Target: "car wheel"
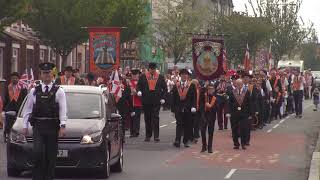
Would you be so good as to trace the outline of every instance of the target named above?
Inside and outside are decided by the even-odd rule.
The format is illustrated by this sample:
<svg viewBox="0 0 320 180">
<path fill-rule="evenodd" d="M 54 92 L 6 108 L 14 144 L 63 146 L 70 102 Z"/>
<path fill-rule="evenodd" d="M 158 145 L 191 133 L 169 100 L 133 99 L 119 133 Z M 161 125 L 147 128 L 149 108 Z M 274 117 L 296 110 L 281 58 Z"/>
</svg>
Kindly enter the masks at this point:
<svg viewBox="0 0 320 180">
<path fill-rule="evenodd" d="M 104 165 L 102 169 L 101 169 L 99 174 L 99 178 L 109 178 L 111 170 L 110 169 L 110 151 L 108 150 L 106 150 L 106 160 Z"/>
<path fill-rule="evenodd" d="M 7 167 L 7 175 L 10 177 L 16 177 L 20 176 L 20 175 L 22 171 L 18 169 L 10 167 Z"/>
<path fill-rule="evenodd" d="M 114 164 L 111 168 L 112 171 L 115 172 L 122 172 L 124 168 L 124 155 L 123 150 L 123 146 L 122 144 L 119 152 L 119 160 L 115 163 L 117 164 Z"/>
</svg>

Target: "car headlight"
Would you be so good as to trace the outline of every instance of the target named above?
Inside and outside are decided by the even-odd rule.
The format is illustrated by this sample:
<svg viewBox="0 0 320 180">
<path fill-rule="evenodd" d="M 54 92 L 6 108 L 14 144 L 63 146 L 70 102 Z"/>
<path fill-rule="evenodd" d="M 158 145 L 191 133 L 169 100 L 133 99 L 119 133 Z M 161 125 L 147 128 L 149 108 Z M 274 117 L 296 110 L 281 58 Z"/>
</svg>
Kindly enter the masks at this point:
<svg viewBox="0 0 320 180">
<path fill-rule="evenodd" d="M 15 143 L 27 143 L 26 137 L 24 135 L 14 131 L 13 130 L 10 134 L 10 142 Z"/>
<path fill-rule="evenodd" d="M 89 135 L 85 135 L 82 137 L 81 144 L 91 144 L 98 143 L 102 141 L 102 132 L 97 132 Z"/>
</svg>

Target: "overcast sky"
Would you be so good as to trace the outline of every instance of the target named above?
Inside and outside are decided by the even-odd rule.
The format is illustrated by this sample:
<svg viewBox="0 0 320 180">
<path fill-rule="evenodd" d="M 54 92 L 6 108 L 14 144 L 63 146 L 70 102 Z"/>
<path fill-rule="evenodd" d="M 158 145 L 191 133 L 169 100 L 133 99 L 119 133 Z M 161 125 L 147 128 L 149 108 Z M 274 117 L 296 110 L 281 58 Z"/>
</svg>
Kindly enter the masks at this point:
<svg viewBox="0 0 320 180">
<path fill-rule="evenodd" d="M 306 23 L 311 21 L 312 22 L 313 22 L 318 33 L 318 36 L 320 36 L 320 0 L 303 0 L 302 9 L 301 7 L 300 14 L 301 16 L 305 22 Z M 247 0 L 233 0 L 236 12 L 237 11 L 244 11 L 245 9 L 245 5 L 243 4 L 247 3 Z"/>
</svg>

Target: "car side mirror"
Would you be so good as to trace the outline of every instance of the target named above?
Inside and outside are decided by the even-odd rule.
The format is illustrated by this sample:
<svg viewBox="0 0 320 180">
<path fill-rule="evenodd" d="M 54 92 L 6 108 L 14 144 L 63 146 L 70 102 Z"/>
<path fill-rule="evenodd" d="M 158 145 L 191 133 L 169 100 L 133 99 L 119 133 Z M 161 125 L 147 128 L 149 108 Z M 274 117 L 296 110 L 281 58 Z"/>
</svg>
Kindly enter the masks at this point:
<svg viewBox="0 0 320 180">
<path fill-rule="evenodd" d="M 121 115 L 116 113 L 112 113 L 110 117 L 109 121 L 112 122 L 120 121 L 122 119 Z"/>
</svg>

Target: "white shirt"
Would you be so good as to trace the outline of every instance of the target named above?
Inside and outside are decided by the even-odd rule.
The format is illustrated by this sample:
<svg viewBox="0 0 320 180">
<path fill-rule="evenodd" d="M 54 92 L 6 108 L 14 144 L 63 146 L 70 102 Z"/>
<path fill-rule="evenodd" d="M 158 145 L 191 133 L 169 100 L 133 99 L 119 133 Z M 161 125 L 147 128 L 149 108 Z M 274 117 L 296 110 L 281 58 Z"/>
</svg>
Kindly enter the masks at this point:
<svg viewBox="0 0 320 180">
<path fill-rule="evenodd" d="M 269 80 L 266 80 L 266 87 L 268 91 L 268 92 L 272 92 L 272 88 L 271 84 Z"/>
<path fill-rule="evenodd" d="M 62 88 L 59 88 L 56 93 L 56 97 L 55 98 L 57 104 L 58 102 L 59 106 L 59 112 L 60 126 L 63 125 L 65 125 L 67 120 L 67 109 L 66 98 L 65 93 Z M 23 128 L 28 128 L 29 123 L 28 120 L 31 113 L 32 113 L 33 107 L 36 102 L 36 97 L 34 94 L 35 88 L 32 88 L 29 94 L 28 93 L 28 98 L 26 102 L 24 111 L 23 112 Z M 41 84 L 42 88 L 42 92 L 44 92 L 46 91 L 46 85 L 42 83 Z M 50 91 L 53 85 L 53 83 L 51 83 L 47 85 L 48 86 L 48 90 Z"/>
<path fill-rule="evenodd" d="M 304 90 L 304 85 L 306 82 L 305 78 L 304 77 L 299 75 L 298 77 L 299 81 L 301 77 L 302 81 L 301 80 L 299 90 Z M 294 84 L 295 80 L 295 75 L 292 75 L 292 86 Z"/>
</svg>

